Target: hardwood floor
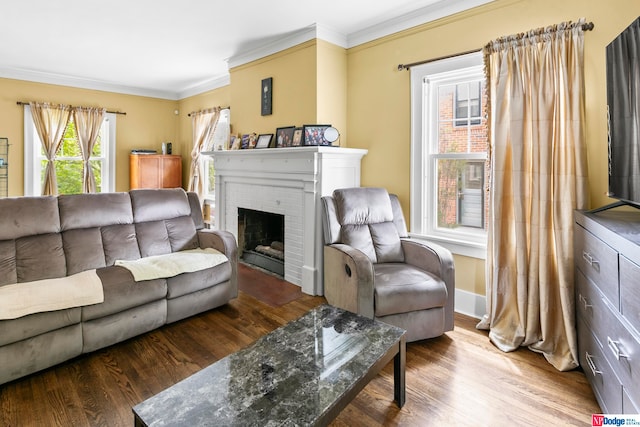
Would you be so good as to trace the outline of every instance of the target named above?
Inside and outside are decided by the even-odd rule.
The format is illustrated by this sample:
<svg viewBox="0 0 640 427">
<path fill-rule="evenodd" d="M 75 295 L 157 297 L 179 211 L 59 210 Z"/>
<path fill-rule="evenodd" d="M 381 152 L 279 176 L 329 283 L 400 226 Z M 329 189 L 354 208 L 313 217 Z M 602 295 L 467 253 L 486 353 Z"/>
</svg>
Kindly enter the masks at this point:
<svg viewBox="0 0 640 427">
<path fill-rule="evenodd" d="M 0 426 L 132 426 L 133 422 L 131 407 L 217 360 L 248 345 L 264 334 L 300 316 L 313 307 L 325 302 L 324 298 L 299 294 L 298 298 L 280 305 L 261 301 L 241 290 L 239 297 L 227 305 L 96 352 L 0 387 Z M 406 365 L 407 403 L 400 411 L 393 401 L 393 373 L 391 364 L 384 369 L 333 422 L 332 426 L 364 426 L 385 425 L 420 426 L 591 425 L 591 414 L 600 410 L 582 371 L 558 372 L 539 355 L 524 349 L 511 353 L 502 353 L 489 342 L 486 332 L 475 330 L 476 319 L 456 314 L 456 329 L 439 338 L 408 344 Z M 268 287 L 278 287 L 279 280 L 267 274 L 258 275 L 240 268 L 240 280 L 260 280 Z"/>
</svg>

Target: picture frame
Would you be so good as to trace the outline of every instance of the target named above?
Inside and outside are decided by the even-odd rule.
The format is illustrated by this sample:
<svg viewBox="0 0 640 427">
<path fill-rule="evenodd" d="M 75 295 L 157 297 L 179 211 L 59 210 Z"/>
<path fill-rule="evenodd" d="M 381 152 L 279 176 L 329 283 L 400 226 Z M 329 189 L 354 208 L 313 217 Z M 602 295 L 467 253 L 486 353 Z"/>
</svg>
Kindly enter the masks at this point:
<svg viewBox="0 0 640 427">
<path fill-rule="evenodd" d="M 303 129 L 300 127 L 296 127 L 294 130 L 292 141 L 292 146 L 300 146 L 302 145 L 303 137 Z"/>
<path fill-rule="evenodd" d="M 276 148 L 288 147 L 292 146 L 293 142 L 293 138 L 295 129 L 295 126 L 287 126 L 285 127 L 280 127 L 276 129 L 275 138 L 276 145 L 275 143 Z"/>
<path fill-rule="evenodd" d="M 241 136 L 239 135 L 230 135 L 230 137 L 229 146 L 230 150 L 236 150 L 240 149 L 241 145 Z"/>
<path fill-rule="evenodd" d="M 248 148 L 251 149 L 255 148 L 257 142 L 258 136 L 255 132 L 249 135 L 249 141 Z"/>
<path fill-rule="evenodd" d="M 331 145 L 331 143 L 325 140 L 324 135 L 324 130 L 332 126 L 329 124 L 316 124 L 312 125 L 303 125 L 303 145 L 308 146 L 322 146 Z"/>
<path fill-rule="evenodd" d="M 242 134 L 241 138 L 240 149 L 246 149 L 250 148 L 249 146 L 250 134 Z"/>
<path fill-rule="evenodd" d="M 256 149 L 265 148 L 269 148 L 271 144 L 272 139 L 274 135 L 275 134 L 260 134 L 257 139 L 257 141 L 255 147 Z"/>
<path fill-rule="evenodd" d="M 262 79 L 261 84 L 261 116 L 272 115 L 272 89 L 273 77 Z"/>
</svg>

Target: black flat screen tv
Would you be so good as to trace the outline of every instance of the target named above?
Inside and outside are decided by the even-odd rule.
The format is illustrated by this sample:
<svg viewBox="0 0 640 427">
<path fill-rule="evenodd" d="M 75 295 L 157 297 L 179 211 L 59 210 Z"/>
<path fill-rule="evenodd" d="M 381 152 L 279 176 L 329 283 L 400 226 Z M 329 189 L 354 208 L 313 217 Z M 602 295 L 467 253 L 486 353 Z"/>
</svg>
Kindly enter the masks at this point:
<svg viewBox="0 0 640 427">
<path fill-rule="evenodd" d="M 638 18 L 609 44 L 606 48 L 606 60 L 608 120 L 609 139 L 608 143 L 609 167 L 609 189 L 608 196 L 619 201 L 609 206 L 610 207 L 627 204 L 640 208 L 640 18 Z"/>
</svg>

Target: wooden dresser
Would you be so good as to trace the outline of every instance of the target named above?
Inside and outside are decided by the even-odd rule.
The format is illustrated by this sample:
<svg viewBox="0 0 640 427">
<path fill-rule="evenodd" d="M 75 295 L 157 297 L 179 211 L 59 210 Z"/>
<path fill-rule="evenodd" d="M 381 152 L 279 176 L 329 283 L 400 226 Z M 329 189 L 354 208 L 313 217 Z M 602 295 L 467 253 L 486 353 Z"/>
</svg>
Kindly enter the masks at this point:
<svg viewBox="0 0 640 427">
<path fill-rule="evenodd" d="M 640 414 L 640 210 L 630 211 L 608 210 L 596 213 L 577 211 L 575 215 L 576 304 L 579 357 L 581 366 L 590 382 L 603 413 L 616 414 Z"/>
<path fill-rule="evenodd" d="M 182 187 L 182 161 L 181 156 L 177 155 L 145 154 L 130 154 L 130 189 L 147 188 L 173 188 Z"/>
</svg>

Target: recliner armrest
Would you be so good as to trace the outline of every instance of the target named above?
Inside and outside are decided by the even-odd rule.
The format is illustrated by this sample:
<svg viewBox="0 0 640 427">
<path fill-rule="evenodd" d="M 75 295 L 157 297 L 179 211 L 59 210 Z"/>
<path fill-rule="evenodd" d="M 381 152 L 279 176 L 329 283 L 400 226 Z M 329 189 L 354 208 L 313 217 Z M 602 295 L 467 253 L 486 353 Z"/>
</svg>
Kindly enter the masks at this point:
<svg viewBox="0 0 640 427">
<path fill-rule="evenodd" d="M 448 295 L 445 313 L 445 331 L 449 330 L 453 330 L 454 321 L 453 316 L 455 304 L 455 272 L 453 256 L 449 250 L 439 245 L 429 242 L 412 238 L 403 238 L 401 240 L 405 258 L 405 262 L 440 277 L 446 284 Z"/>
<path fill-rule="evenodd" d="M 237 298 L 237 274 L 238 254 L 237 243 L 234 235 L 230 232 L 222 230 L 200 229 L 197 232 L 200 248 L 213 248 L 225 254 L 229 260 L 232 270 L 231 279 L 232 285 L 235 290 L 235 295 L 231 295 Z"/>
<path fill-rule="evenodd" d="M 332 244 L 324 247 L 324 295 L 329 304 L 370 318 L 374 318 L 374 272 L 373 265 L 370 260 L 363 252 L 344 244 Z"/>
</svg>

